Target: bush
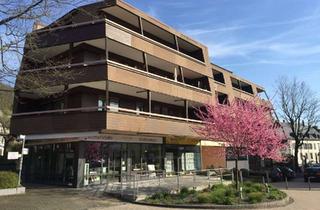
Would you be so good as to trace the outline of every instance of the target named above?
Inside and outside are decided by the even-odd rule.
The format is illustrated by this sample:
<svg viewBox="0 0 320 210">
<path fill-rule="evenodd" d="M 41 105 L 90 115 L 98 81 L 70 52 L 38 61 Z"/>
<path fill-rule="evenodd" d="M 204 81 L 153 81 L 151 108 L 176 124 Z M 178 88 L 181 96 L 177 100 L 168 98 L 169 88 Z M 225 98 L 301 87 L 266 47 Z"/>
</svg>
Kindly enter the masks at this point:
<svg viewBox="0 0 320 210">
<path fill-rule="evenodd" d="M 213 188 L 213 190 L 210 194 L 211 202 L 217 204 L 231 205 L 231 204 L 235 203 L 237 194 L 237 191 L 232 186 L 228 186 L 218 185 L 217 187 Z"/>
<path fill-rule="evenodd" d="M 155 200 L 161 200 L 166 199 L 171 196 L 170 195 L 168 192 L 158 192 L 156 193 L 149 198 Z"/>
<path fill-rule="evenodd" d="M 211 201 L 210 194 L 208 193 L 202 193 L 198 195 L 197 198 L 198 202 L 201 203 L 211 203 Z"/>
<path fill-rule="evenodd" d="M 267 198 L 270 200 L 280 200 L 286 197 L 286 194 L 283 192 L 276 189 L 273 189 L 271 188 Z"/>
<path fill-rule="evenodd" d="M 207 188 L 199 192 L 194 190 L 190 190 L 185 187 L 181 188 L 180 193 L 176 194 L 172 194 L 165 192 L 157 193 L 147 199 L 149 203 L 174 204 L 201 203 L 210 203 L 222 205 L 231 205 L 239 202 L 244 203 L 259 203 L 265 201 L 279 200 L 285 198 L 286 196 L 285 192 L 280 191 L 272 186 L 269 186 L 269 193 L 268 193 L 265 185 L 258 183 L 248 182 L 244 182 L 242 186 L 244 200 L 240 200 L 240 193 L 236 190 L 235 185 L 225 185 L 221 184 L 215 185 L 210 188 Z"/>
<path fill-rule="evenodd" d="M 260 192 L 250 192 L 252 193 L 248 193 L 247 196 L 248 198 L 247 199 L 249 203 L 257 203 L 261 202 L 264 198 L 264 193 Z"/>
<path fill-rule="evenodd" d="M 189 189 L 186 187 L 182 187 L 180 191 L 180 194 L 185 195 L 189 194 Z"/>
<path fill-rule="evenodd" d="M 8 171 L 0 171 L 0 189 L 15 188 L 17 187 L 18 181 L 18 175 L 16 173 Z"/>
</svg>

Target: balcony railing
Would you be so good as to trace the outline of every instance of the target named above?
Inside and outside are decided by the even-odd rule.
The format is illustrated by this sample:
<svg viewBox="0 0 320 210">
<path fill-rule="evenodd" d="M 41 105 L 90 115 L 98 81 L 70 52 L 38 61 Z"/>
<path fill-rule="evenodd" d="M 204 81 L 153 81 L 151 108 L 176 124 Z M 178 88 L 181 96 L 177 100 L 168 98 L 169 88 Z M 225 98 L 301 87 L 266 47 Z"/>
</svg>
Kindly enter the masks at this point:
<svg viewBox="0 0 320 210">
<path fill-rule="evenodd" d="M 97 108 L 90 107 L 84 108 L 53 110 L 35 112 L 21 113 L 17 113 L 12 115 L 11 122 L 11 126 L 10 130 L 12 134 L 38 134 L 57 133 L 89 131 L 97 131 L 106 128 L 106 116 L 104 111 L 99 112 Z"/>
<path fill-rule="evenodd" d="M 143 74 L 149 76 L 166 81 L 172 83 L 189 88 L 199 91 L 204 92 L 211 94 L 211 91 L 204 89 L 178 81 L 162 76 L 158 75 L 153 73 L 147 72 L 143 70 L 129 66 L 128 66 L 124 64 L 109 60 L 108 59 L 108 64 L 120 67 L 120 68 L 124 68 L 137 73 Z"/>
<path fill-rule="evenodd" d="M 107 110 L 113 112 L 120 112 L 124 113 L 133 114 L 158 118 L 162 118 L 181 121 L 197 123 L 202 123 L 202 121 L 193 119 L 177 117 L 168 115 L 160 114 L 149 112 L 140 111 L 129 109 L 119 107 L 105 106 L 99 106 L 95 107 L 88 107 L 74 108 L 66 109 L 52 110 L 40 111 L 32 112 L 16 113 L 12 115 L 12 117 L 31 116 L 38 115 L 55 114 L 64 114 L 78 112 L 101 112 Z"/>
<path fill-rule="evenodd" d="M 159 118 L 174 120 L 189 122 L 196 123 L 203 123 L 202 121 L 193 119 L 177 117 L 173 116 L 166 115 L 149 112 L 140 111 L 129 109 L 117 107 L 108 106 L 106 107 L 109 112 L 118 112 L 122 113 L 133 114 L 150 117 Z"/>
<path fill-rule="evenodd" d="M 142 34 L 135 31 L 111 20 L 107 19 L 106 18 L 106 23 L 113 26 L 119 28 L 117 29 L 123 30 L 135 35 L 148 41 L 161 47 L 179 54 L 192 60 L 199 63 L 204 64 L 204 61 L 200 60 L 189 55 L 184 52 L 178 50 L 173 47 L 171 47 L 160 42 L 158 41 L 160 40 L 153 39 L 147 36 L 143 35 Z"/>
</svg>

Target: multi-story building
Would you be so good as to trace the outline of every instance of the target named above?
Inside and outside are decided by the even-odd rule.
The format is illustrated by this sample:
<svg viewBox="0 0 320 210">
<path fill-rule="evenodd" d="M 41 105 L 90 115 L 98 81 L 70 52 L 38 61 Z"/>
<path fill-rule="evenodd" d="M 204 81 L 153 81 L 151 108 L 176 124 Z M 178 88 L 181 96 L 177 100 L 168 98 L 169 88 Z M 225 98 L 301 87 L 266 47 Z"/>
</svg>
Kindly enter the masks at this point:
<svg viewBox="0 0 320 210">
<path fill-rule="evenodd" d="M 299 148 L 298 155 L 298 164 L 301 166 L 311 163 L 320 163 L 320 131 L 314 128 L 311 128 L 308 135 L 307 136 L 303 142 L 302 146 Z M 282 123 L 282 127 L 283 127 L 285 132 L 288 139 L 288 143 L 289 147 L 288 150 L 289 154 L 294 155 L 295 145 L 295 141 L 293 137 L 292 132 L 289 125 L 286 123 Z"/>
<path fill-rule="evenodd" d="M 212 167 L 226 167 L 225 148 L 221 144 L 203 140 L 193 131 L 193 127 L 202 125 L 193 111 L 204 103 L 213 102 L 217 99 L 220 103 L 237 98 L 246 99 L 251 98 L 264 91 L 262 87 L 240 78 L 229 71 L 210 62 L 207 47 L 155 19 L 120 0 L 110 0 L 81 7 L 70 12 L 46 27 L 37 26 L 30 36 L 36 39 L 36 47 L 30 47 L 27 42 L 20 74 L 28 74 L 36 72 L 42 75 L 48 75 L 52 69 L 71 72 L 75 77 L 66 79 L 65 84 L 50 77 L 46 84 L 50 84 L 52 95 L 41 94 L 37 91 L 27 93 L 20 91 L 16 96 L 11 126 L 11 133 L 26 135 L 29 152 L 24 163 L 24 176 L 27 181 L 39 181 L 80 186 L 92 182 L 100 182 L 99 174 L 113 174 L 117 176 L 123 172 L 151 170 L 166 170 L 166 172 L 197 170 Z M 48 66 L 46 60 L 58 64 Z"/>
</svg>

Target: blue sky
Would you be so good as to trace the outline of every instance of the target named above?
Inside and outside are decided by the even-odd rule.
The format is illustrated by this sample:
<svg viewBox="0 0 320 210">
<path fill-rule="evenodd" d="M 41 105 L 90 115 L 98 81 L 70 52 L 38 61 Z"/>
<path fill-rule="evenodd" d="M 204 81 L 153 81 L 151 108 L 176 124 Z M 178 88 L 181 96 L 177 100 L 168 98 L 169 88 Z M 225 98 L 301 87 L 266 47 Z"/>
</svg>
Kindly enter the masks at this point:
<svg viewBox="0 0 320 210">
<path fill-rule="evenodd" d="M 157 18 L 162 21 L 208 46 L 211 58 L 213 62 L 265 87 L 271 97 L 275 94 L 276 81 L 280 76 L 295 77 L 308 83 L 312 90 L 320 96 L 320 0 L 314 0 L 220 0 L 177 0 L 173 1 L 157 0 L 127 0 L 127 2 Z"/>
</svg>

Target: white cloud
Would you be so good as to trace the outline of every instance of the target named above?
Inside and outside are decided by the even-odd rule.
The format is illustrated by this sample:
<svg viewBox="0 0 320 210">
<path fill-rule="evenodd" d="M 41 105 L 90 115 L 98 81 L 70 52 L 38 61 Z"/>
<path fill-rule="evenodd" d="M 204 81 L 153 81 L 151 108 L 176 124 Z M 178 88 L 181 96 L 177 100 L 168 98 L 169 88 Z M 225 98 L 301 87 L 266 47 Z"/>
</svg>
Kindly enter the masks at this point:
<svg viewBox="0 0 320 210">
<path fill-rule="evenodd" d="M 249 29 L 264 28 L 278 26 L 300 23 L 313 20 L 320 19 L 320 15 L 318 14 L 316 15 L 307 16 L 295 19 L 282 21 L 273 22 L 269 22 L 256 24 L 245 24 L 235 25 L 218 28 L 204 28 L 188 29 L 184 29 L 183 31 L 191 36 L 196 36 L 213 33 L 218 32 L 237 31 L 235 30 Z"/>
</svg>

